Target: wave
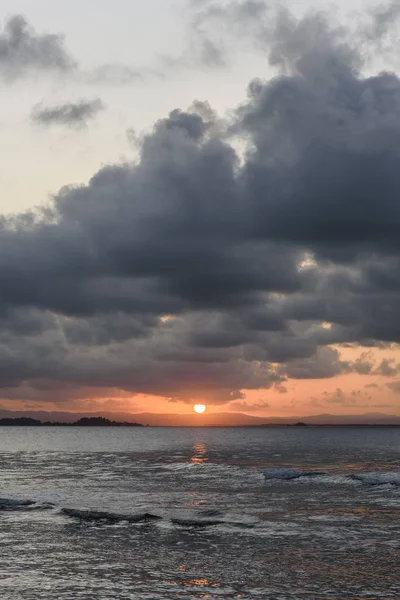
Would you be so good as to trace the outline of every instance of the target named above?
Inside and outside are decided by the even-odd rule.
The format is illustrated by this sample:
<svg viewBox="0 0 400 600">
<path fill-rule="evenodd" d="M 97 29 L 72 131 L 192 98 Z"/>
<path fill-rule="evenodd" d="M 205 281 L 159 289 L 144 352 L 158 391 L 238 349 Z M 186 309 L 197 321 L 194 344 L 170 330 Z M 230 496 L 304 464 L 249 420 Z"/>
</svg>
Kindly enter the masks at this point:
<svg viewBox="0 0 400 600">
<path fill-rule="evenodd" d="M 218 525 L 225 524 L 225 521 L 221 519 L 199 518 L 183 518 L 173 517 L 169 520 L 174 524 L 187 527 L 205 527 L 214 526 Z"/>
<path fill-rule="evenodd" d="M 129 514 L 117 513 L 87 509 L 61 508 L 61 512 L 66 515 L 78 519 L 88 521 L 105 521 L 112 522 L 127 521 L 133 523 L 148 522 L 162 519 L 162 517 L 148 512 L 144 513 Z"/>
<path fill-rule="evenodd" d="M 205 509 L 189 516 L 183 515 L 176 516 L 166 515 L 160 515 L 152 512 L 122 513 L 92 509 L 80 509 L 68 507 L 57 508 L 53 503 L 41 503 L 34 500 L 28 499 L 0 498 L 0 510 L 12 511 L 21 510 L 39 510 L 52 509 L 64 516 L 86 522 L 95 522 L 109 524 L 121 522 L 136 523 L 147 523 L 159 521 L 163 521 L 184 527 L 197 528 L 221 525 L 226 525 L 238 527 L 250 528 L 254 526 L 254 522 L 250 520 L 237 519 L 225 515 L 220 511 L 212 509 Z"/>
<path fill-rule="evenodd" d="M 190 518 L 182 517 L 173 517 L 170 519 L 171 523 L 184 527 L 195 528 L 202 528 L 220 525 L 222 525 L 243 528 L 253 528 L 255 524 L 254 522 L 245 521 L 241 520 L 234 520 L 227 518 L 216 519 L 210 518 L 206 518 L 199 516 L 201 517 Z"/>
<path fill-rule="evenodd" d="M 14 510 L 27 507 L 35 504 L 35 501 L 31 500 L 20 500 L 5 498 L 0 498 L 0 509 L 3 510 Z"/>
<path fill-rule="evenodd" d="M 281 468 L 267 468 L 269 469 L 264 469 L 263 474 L 266 479 L 272 479 L 289 480 L 298 479 L 302 477 L 307 477 L 326 476 L 327 472 L 308 470 L 300 470 Z"/>
<path fill-rule="evenodd" d="M 369 473 L 353 474 L 349 477 L 354 480 L 359 481 L 364 485 L 369 486 L 378 486 L 389 485 L 397 487 L 400 487 L 400 473 L 390 472 L 372 472 L 374 473 Z"/>
<path fill-rule="evenodd" d="M 50 503 L 39 503 L 35 500 L 23 499 L 0 498 L 0 510 L 12 511 L 28 509 L 33 510 L 43 510 L 50 509 L 54 507 L 54 505 Z"/>
<path fill-rule="evenodd" d="M 318 478 L 321 477 L 326 482 L 336 483 L 359 482 L 366 486 L 381 486 L 388 485 L 400 487 L 400 473 L 392 472 L 371 472 L 346 474 L 330 473 L 322 471 L 310 470 L 300 470 L 284 468 L 269 468 L 262 471 L 266 480 L 279 480 L 288 481 L 312 477 Z"/>
<path fill-rule="evenodd" d="M 47 510 L 56 512 L 67 517 L 89 522 L 110 523 L 124 522 L 135 523 L 147 523 L 161 521 L 183 527 L 202 528 L 221 525 L 248 528 L 254 527 L 255 523 L 254 519 L 247 519 L 242 516 L 230 515 L 215 509 L 205 509 L 187 514 L 167 514 L 163 511 L 159 513 L 151 511 L 140 511 L 133 513 L 119 513 L 111 511 L 86 508 L 81 509 L 57 506 L 51 502 L 45 502 L 41 500 L 0 497 L 0 511 L 32 511 Z M 283 467 L 273 467 L 262 470 L 265 479 L 271 481 L 282 481 L 288 485 L 292 482 L 302 479 L 306 481 L 311 478 L 325 485 L 356 485 L 373 488 L 380 486 L 386 490 L 400 488 L 400 472 L 384 471 L 379 472 L 331 473 L 317 470 L 295 469 Z"/>
<path fill-rule="evenodd" d="M 222 525 L 228 525 L 236 527 L 241 527 L 250 528 L 254 526 L 253 522 L 225 518 L 216 516 L 217 511 L 204 511 L 195 516 L 187 517 L 183 516 L 175 517 L 162 516 L 147 512 L 145 513 L 128 514 L 94 510 L 88 509 L 61 508 L 61 513 L 69 517 L 75 518 L 83 521 L 94 522 L 113 523 L 122 522 L 139 523 L 163 520 L 182 527 L 198 528 Z"/>
</svg>

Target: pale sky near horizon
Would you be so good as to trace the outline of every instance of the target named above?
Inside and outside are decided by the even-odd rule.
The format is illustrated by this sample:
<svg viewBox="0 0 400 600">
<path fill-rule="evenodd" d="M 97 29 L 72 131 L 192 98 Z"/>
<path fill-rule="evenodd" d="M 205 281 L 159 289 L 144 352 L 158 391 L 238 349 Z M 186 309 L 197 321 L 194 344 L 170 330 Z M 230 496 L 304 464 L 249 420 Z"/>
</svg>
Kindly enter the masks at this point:
<svg viewBox="0 0 400 600">
<path fill-rule="evenodd" d="M 221 117 L 245 101 L 248 82 L 257 77 L 268 80 L 276 73 L 263 53 L 247 44 L 240 45 L 225 66 L 207 66 L 196 61 L 192 55 L 193 31 L 190 26 L 192 15 L 189 0 L 114 0 L 111 4 L 108 0 L 59 2 L 52 0 L 3 0 L 0 7 L 0 24 L 15 15 L 22 15 L 37 34 L 60 34 L 64 36 L 65 51 L 79 64 L 79 70 L 57 74 L 31 72 L 18 80 L 3 82 L 2 107 L 0 118 L 0 214 L 19 213 L 45 203 L 65 185 L 84 184 L 103 166 L 134 161 L 138 157 L 127 132 L 132 129 L 138 134 L 150 131 L 155 122 L 177 108 L 185 110 L 196 100 L 209 102 Z M 391 347 L 359 347 L 350 335 L 347 348 L 333 343 L 328 346 L 338 350 L 341 360 L 354 363 L 358 359 L 372 365 L 368 373 L 365 366 L 353 368 L 331 377 L 289 379 L 279 388 L 246 391 L 247 397 L 228 400 L 222 409 L 237 410 L 265 416 L 295 414 L 300 416 L 322 412 L 349 414 L 356 412 L 382 412 L 400 415 L 400 381 L 394 365 L 400 363 L 400 353 L 395 338 Z M 105 107 L 80 127 L 65 126 L 59 123 L 47 126 L 33 120 L 33 111 L 80 101 L 91 101 L 99 99 Z M 28 375 L 17 382 L 5 385 L 2 406 L 24 408 L 31 406 L 55 409 L 66 406 L 75 411 L 85 406 L 99 407 L 97 383 L 93 388 L 62 402 L 42 404 L 29 389 L 27 396 L 9 395 L 12 387 L 30 385 Z M 150 392 L 151 405 L 120 389 L 113 397 L 112 391 L 120 386 L 114 381 L 106 395 L 119 410 L 147 410 L 175 412 L 178 405 Z M 91 81 L 91 74 L 106 64 L 139 73 L 127 82 L 106 81 L 104 77 Z M 339 0 L 331 5 L 342 16 L 382 3 Z M 296 16 L 302 17 L 308 9 L 328 9 L 309 1 L 292 1 L 285 3 Z M 379 367 L 383 360 L 394 367 L 395 373 L 385 374 Z M 84 376 L 78 372 L 74 381 L 83 381 Z M 186 412 L 191 406 L 177 404 Z M 209 3 L 198 0 L 197 8 Z"/>
<path fill-rule="evenodd" d="M 246 86 L 255 77 L 266 77 L 273 72 L 259 53 L 249 50 L 242 56 L 235 55 L 228 67 L 208 68 L 201 66 L 164 68 L 161 57 L 179 58 L 187 51 L 190 14 L 187 0 L 149 0 L 145 3 L 138 0 L 99 0 L 95 3 L 72 0 L 67 3 L 51 0 L 3 0 L 0 9 L 0 22 L 15 14 L 22 14 L 38 33 L 55 33 L 64 35 L 66 49 L 86 70 L 105 64 L 121 64 L 143 72 L 143 78 L 124 85 L 78 83 L 70 75 L 62 75 L 58 78 L 36 75 L 3 88 L 0 128 L 2 150 L 0 211 L 4 213 L 16 212 L 47 202 L 49 194 L 56 193 L 63 185 L 85 183 L 102 165 L 132 159 L 134 155 L 126 134 L 131 127 L 138 133 L 149 130 L 157 120 L 175 108 L 185 109 L 195 100 L 206 100 L 221 114 L 235 107 L 246 98 Z M 40 103 L 56 104 L 77 99 L 90 99 L 100 95 L 106 106 L 106 111 L 96 120 L 80 131 L 55 128 L 43 131 L 31 124 L 29 116 L 33 106 Z M 348 13 L 372 2 L 340 0 L 329 4 L 335 10 Z M 299 15 L 316 6 L 311 0 L 291 1 L 284 4 Z M 151 74 L 152 69 L 161 73 Z"/>
</svg>

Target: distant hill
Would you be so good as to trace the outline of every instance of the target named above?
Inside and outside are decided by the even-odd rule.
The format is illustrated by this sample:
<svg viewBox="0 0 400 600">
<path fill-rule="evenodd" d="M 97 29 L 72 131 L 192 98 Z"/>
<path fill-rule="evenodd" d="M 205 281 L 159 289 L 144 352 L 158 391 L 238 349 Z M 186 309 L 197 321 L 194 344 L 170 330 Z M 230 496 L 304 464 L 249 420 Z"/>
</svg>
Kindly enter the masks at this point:
<svg viewBox="0 0 400 600">
<path fill-rule="evenodd" d="M 40 411 L 10 411 L 2 409 L 0 413 L 0 419 L 32 419 L 45 423 L 73 423 L 78 426 L 83 425 L 112 426 L 127 425 L 178 426 L 263 426 L 294 425 L 299 422 L 309 425 L 400 425 L 400 416 L 377 413 L 368 413 L 360 415 L 336 415 L 324 414 L 305 417 L 294 416 L 282 418 L 276 417 L 260 417 L 239 413 L 217 412 L 208 412 L 202 415 L 194 414 L 165 414 L 143 413 L 138 414 L 105 412 L 101 414 L 87 413 L 52 412 Z M 99 419 L 100 417 L 105 421 L 89 422 L 86 419 Z"/>
</svg>

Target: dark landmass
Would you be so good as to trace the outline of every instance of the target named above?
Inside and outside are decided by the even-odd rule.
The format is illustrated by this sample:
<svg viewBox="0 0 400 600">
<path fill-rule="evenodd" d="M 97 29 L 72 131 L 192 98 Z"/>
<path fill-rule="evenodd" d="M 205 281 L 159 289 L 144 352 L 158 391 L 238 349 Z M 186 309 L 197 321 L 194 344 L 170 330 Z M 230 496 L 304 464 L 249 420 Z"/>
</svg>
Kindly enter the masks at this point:
<svg viewBox="0 0 400 600">
<path fill-rule="evenodd" d="M 27 417 L 21 417 L 17 418 L 6 418 L 0 419 L 0 426 L 32 426 L 36 427 L 53 426 L 58 426 L 69 427 L 73 426 L 90 427 L 141 427 L 144 425 L 134 422 L 124 422 L 114 421 L 101 417 L 85 417 L 73 422 L 59 422 L 45 421 L 45 422 L 35 419 Z"/>
<path fill-rule="evenodd" d="M 369 413 L 354 415 L 339 415 L 325 414 L 305 416 L 293 415 L 286 417 L 261 417 L 242 413 L 214 412 L 210 410 L 203 414 L 166 414 L 148 413 L 109 412 L 95 413 L 85 412 L 75 413 L 58 411 L 54 412 L 33 410 L 15 411 L 0 408 L 0 425 L 7 425 L 7 420 L 22 419 L 31 419 L 31 423 L 24 423 L 28 425 L 35 426 L 34 420 L 45 425 L 64 425 L 129 426 L 141 424 L 159 427 L 196 427 L 200 426 L 215 427 L 244 427 L 254 426 L 259 427 L 294 426 L 299 422 L 309 426 L 380 426 L 387 425 L 400 426 L 400 415 L 392 415 L 381 413 Z M 92 419 L 103 419 L 103 421 L 96 421 Z M 20 422 L 19 426 L 25 424 Z"/>
</svg>

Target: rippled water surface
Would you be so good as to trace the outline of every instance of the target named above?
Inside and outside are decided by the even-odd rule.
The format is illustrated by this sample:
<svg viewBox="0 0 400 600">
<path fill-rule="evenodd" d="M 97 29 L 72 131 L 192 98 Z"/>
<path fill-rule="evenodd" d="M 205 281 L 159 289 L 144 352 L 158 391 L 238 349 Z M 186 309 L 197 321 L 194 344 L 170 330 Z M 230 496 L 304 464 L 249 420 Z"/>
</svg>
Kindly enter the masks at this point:
<svg viewBox="0 0 400 600">
<path fill-rule="evenodd" d="M 275 428 L 0 428 L 0 599 L 8 600 L 176 599 L 180 598 L 303 599 L 400 599 L 400 428 L 369 428 Z"/>
</svg>

